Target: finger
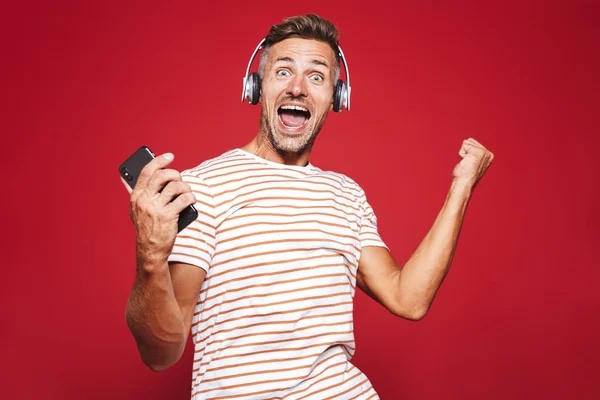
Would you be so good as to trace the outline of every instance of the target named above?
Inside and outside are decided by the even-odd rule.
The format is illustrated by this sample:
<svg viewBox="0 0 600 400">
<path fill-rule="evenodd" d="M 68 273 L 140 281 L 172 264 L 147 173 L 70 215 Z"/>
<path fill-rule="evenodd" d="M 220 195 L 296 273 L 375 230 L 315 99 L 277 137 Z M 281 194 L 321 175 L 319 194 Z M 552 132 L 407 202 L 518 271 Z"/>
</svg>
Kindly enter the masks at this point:
<svg viewBox="0 0 600 400">
<path fill-rule="evenodd" d="M 180 182 L 172 181 L 167 184 L 162 191 L 160 195 L 160 202 L 165 205 L 171 202 L 176 197 L 185 193 L 191 192 L 191 188 L 188 184 L 184 182 Z"/>
<path fill-rule="evenodd" d="M 180 173 L 176 170 L 172 169 L 162 169 L 155 172 L 151 178 L 147 185 L 147 191 L 153 195 L 155 195 L 165 189 L 162 189 L 171 182 L 178 182 L 182 181 Z"/>
<path fill-rule="evenodd" d="M 470 138 L 467 140 L 481 148 L 485 149 L 485 146 L 484 146 L 479 142 L 475 139 L 474 138 Z"/>
<path fill-rule="evenodd" d="M 123 184 L 127 190 L 130 195 L 132 191 L 132 190 L 128 183 L 121 177 L 120 178 Z"/>
<path fill-rule="evenodd" d="M 472 150 L 475 146 L 466 140 L 465 140 L 461 146 L 460 150 L 459 151 L 459 156 L 463 157 L 467 155 L 470 152 L 472 152 Z"/>
<path fill-rule="evenodd" d="M 144 189 L 147 187 L 148 183 L 155 172 L 165 167 L 173 161 L 174 157 L 173 153 L 166 153 L 155 158 L 146 165 L 144 167 L 141 171 L 136 184 L 136 189 Z"/>
<path fill-rule="evenodd" d="M 178 214 L 187 207 L 196 203 L 196 199 L 195 195 L 191 192 L 187 192 L 180 195 L 167 206 L 174 212 Z"/>
</svg>

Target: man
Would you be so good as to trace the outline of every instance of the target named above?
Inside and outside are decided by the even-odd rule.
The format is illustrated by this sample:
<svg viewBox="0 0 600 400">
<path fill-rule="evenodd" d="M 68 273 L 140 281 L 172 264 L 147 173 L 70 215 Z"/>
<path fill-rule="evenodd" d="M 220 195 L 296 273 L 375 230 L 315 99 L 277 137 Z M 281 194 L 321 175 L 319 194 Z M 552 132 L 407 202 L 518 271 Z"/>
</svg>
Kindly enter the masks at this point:
<svg viewBox="0 0 600 400">
<path fill-rule="evenodd" d="M 313 143 L 333 106 L 333 93 L 339 72 L 338 32 L 332 23 L 315 15 L 291 18 L 271 28 L 266 40 L 259 69 L 261 75 L 260 100 L 262 107 L 259 132 L 251 142 L 180 174 L 167 168 L 174 155 L 162 154 L 145 167 L 131 196 L 131 216 L 137 231 L 137 274 L 127 306 L 127 323 L 135 338 L 143 361 L 154 371 L 164 370 L 179 360 L 191 329 L 195 346 L 193 370 L 192 399 L 301 399 L 377 399 L 377 394 L 366 377 L 348 361 L 354 353 L 352 302 L 356 285 L 397 316 L 416 321 L 424 317 L 451 263 L 467 203 L 475 186 L 489 166 L 494 156 L 473 138 L 464 141 L 459 151 L 462 159 L 453 172 L 453 180 L 446 202 L 422 243 L 402 268 L 395 262 L 377 231 L 376 218 L 361 187 L 343 174 L 323 171 L 308 162 Z M 192 203 L 199 210 L 199 218 L 177 236 L 177 213 Z"/>
</svg>

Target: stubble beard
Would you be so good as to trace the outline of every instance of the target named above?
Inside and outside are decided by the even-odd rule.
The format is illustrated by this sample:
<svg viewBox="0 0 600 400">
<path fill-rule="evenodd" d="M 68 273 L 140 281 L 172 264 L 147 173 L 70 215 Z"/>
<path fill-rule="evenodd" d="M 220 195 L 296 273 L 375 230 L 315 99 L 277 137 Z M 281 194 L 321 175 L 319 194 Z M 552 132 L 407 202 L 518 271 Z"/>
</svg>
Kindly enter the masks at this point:
<svg viewBox="0 0 600 400">
<path fill-rule="evenodd" d="M 261 111 L 260 121 L 261 129 L 267 136 L 267 138 L 272 145 L 277 151 L 287 153 L 300 153 L 308 149 L 311 149 L 317 136 L 325 123 L 326 115 L 311 128 L 307 125 L 306 130 L 303 134 L 295 137 L 289 137 L 279 131 L 278 122 L 278 115 L 276 111 L 273 120 L 269 122 L 263 108 Z"/>
</svg>

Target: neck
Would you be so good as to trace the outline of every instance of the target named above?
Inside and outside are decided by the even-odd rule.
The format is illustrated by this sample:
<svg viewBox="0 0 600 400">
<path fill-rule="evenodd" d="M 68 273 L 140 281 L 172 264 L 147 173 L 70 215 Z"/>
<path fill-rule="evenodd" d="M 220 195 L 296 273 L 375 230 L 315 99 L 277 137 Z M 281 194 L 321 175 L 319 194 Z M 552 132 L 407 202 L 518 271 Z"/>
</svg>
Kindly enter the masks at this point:
<svg viewBox="0 0 600 400">
<path fill-rule="evenodd" d="M 309 162 L 309 158 L 311 149 L 309 148 L 297 153 L 295 152 L 287 152 L 276 149 L 270 141 L 260 132 L 259 132 L 252 141 L 241 148 L 243 150 L 269 161 L 287 165 L 300 166 L 306 166 Z"/>
</svg>

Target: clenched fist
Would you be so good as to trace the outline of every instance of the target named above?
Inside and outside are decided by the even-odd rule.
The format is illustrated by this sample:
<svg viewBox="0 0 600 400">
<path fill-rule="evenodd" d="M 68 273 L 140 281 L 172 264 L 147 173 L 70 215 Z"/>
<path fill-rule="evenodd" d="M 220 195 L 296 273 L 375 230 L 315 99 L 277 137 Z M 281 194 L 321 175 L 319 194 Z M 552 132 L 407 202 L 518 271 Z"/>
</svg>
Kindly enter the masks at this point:
<svg viewBox="0 0 600 400">
<path fill-rule="evenodd" d="M 453 177 L 454 181 L 464 183 L 473 188 L 483 176 L 491 164 L 494 158 L 494 154 L 487 149 L 473 138 L 470 138 L 463 141 L 463 142 L 458 154 L 463 158 L 456 166 L 453 171 Z"/>
<path fill-rule="evenodd" d="M 121 179 L 130 192 L 130 216 L 136 228 L 138 265 L 143 264 L 146 268 L 154 266 L 165 265 L 173 247 L 178 230 L 178 223 L 179 213 L 184 209 L 197 201 L 188 184 L 183 182 L 178 171 L 171 169 L 164 169 L 174 158 L 173 154 L 167 153 L 153 159 L 143 168 L 133 191 L 121 177 Z"/>
</svg>

